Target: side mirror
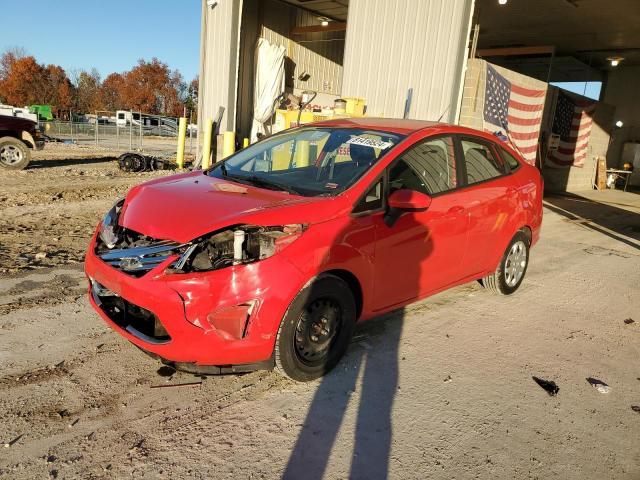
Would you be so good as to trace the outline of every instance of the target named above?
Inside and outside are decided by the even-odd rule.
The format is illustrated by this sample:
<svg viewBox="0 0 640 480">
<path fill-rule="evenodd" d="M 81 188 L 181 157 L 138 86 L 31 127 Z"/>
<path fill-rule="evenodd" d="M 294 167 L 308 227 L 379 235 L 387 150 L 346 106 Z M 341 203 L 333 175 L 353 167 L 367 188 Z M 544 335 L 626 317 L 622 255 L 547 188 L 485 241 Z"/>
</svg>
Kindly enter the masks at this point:
<svg viewBox="0 0 640 480">
<path fill-rule="evenodd" d="M 432 199 L 430 196 L 423 193 L 407 189 L 401 189 L 394 192 L 389 196 L 388 203 L 389 209 L 384 219 L 386 225 L 392 227 L 403 213 L 408 212 L 418 212 L 427 210 L 431 203 Z"/>
<path fill-rule="evenodd" d="M 429 207 L 432 201 L 431 197 L 423 193 L 407 189 L 400 189 L 392 193 L 389 198 L 388 203 L 389 207 L 395 209 L 406 211 L 424 211 Z"/>
</svg>

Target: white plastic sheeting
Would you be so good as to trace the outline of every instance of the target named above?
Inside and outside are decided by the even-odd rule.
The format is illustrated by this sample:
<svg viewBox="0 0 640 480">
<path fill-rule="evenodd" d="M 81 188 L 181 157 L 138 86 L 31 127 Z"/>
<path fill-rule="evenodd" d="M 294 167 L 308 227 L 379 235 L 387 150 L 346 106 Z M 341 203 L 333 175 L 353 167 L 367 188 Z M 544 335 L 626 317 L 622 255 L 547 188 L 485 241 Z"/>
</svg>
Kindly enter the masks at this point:
<svg viewBox="0 0 640 480">
<path fill-rule="evenodd" d="M 259 133 L 271 133 L 266 131 L 266 123 L 271 119 L 275 112 L 275 99 L 284 92 L 285 84 L 285 47 L 273 44 L 261 37 L 257 43 L 255 57 L 256 68 L 254 86 L 254 103 L 253 122 L 251 132 L 251 141 L 255 142 Z"/>
</svg>

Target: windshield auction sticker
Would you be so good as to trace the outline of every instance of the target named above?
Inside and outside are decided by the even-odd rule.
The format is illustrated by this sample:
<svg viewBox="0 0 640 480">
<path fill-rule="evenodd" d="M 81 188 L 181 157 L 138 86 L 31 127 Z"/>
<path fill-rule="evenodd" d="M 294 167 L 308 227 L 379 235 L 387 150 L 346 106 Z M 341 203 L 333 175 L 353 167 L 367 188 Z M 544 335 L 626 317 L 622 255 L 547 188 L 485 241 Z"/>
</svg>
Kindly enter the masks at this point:
<svg viewBox="0 0 640 480">
<path fill-rule="evenodd" d="M 349 144 L 365 146 L 377 149 L 381 149 L 383 150 L 393 146 L 393 143 L 364 137 L 360 137 L 356 136 L 347 141 L 346 143 Z"/>
</svg>

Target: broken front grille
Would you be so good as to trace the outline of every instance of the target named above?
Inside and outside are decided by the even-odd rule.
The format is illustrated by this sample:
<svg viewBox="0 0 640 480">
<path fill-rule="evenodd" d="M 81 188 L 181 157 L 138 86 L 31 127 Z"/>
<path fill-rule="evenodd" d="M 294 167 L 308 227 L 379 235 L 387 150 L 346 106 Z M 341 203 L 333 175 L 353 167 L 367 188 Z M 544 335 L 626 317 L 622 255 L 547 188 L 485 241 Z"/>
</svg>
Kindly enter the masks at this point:
<svg viewBox="0 0 640 480">
<path fill-rule="evenodd" d="M 116 249 L 98 253 L 99 258 L 113 267 L 132 275 L 140 276 L 156 267 L 173 255 L 181 253 L 187 245 L 169 241 L 159 241 L 152 245 L 128 248 Z"/>
<path fill-rule="evenodd" d="M 189 245 L 167 240 L 159 240 L 148 237 L 128 229 L 122 228 L 119 232 L 119 239 L 114 248 L 109 249 L 102 240 L 98 237 L 95 251 L 97 256 L 106 263 L 113 267 L 133 276 L 141 276 L 161 264 L 171 256 L 183 253 Z"/>
</svg>

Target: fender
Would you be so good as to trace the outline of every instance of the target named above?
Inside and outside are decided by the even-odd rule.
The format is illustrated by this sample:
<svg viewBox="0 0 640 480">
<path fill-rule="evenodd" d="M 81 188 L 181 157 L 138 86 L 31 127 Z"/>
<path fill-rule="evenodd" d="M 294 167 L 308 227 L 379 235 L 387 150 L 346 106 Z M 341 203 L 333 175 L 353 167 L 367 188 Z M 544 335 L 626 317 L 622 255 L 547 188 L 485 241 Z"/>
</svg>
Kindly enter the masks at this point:
<svg viewBox="0 0 640 480">
<path fill-rule="evenodd" d="M 33 137 L 30 133 L 26 131 L 22 131 L 21 134 L 21 140 L 27 144 L 30 148 L 34 148 L 36 147 L 36 143 Z"/>
<path fill-rule="evenodd" d="M 362 303 L 361 318 L 369 311 L 373 291 L 375 239 L 374 225 L 367 223 L 365 219 L 360 222 L 349 217 L 345 217 L 330 221 L 340 223 L 342 227 L 336 225 L 336 230 L 341 232 L 337 238 L 326 238 L 323 232 L 334 229 L 316 229 L 312 224 L 300 239 L 285 249 L 281 254 L 298 269 L 307 282 L 323 273 L 335 270 L 345 271 L 352 275 L 358 281 L 362 295 Z M 359 249 L 353 244 L 362 245 Z"/>
</svg>

